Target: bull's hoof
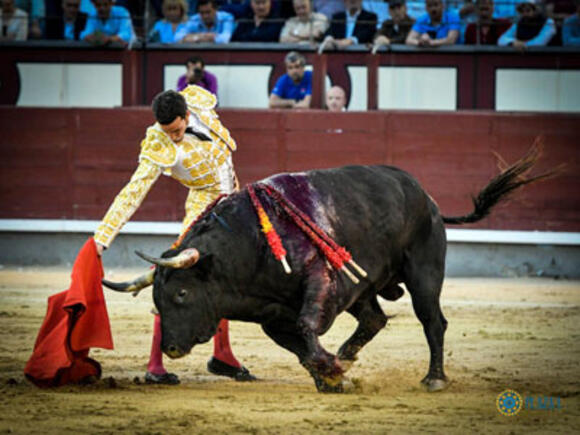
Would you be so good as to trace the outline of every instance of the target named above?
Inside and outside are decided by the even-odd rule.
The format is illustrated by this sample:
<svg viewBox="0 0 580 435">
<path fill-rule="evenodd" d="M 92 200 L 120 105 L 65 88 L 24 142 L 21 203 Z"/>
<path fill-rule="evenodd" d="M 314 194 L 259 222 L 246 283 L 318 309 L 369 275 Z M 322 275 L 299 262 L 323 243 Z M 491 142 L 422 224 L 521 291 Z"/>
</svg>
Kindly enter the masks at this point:
<svg viewBox="0 0 580 435">
<path fill-rule="evenodd" d="M 444 379 L 434 378 L 425 377 L 421 382 L 426 390 L 429 392 L 437 392 L 445 390 L 449 385 L 448 379 Z"/>
<path fill-rule="evenodd" d="M 356 360 L 356 358 L 354 359 L 339 359 L 340 365 L 343 371 L 343 373 L 345 373 L 349 370 L 350 370 Z"/>
<path fill-rule="evenodd" d="M 325 380 L 318 378 L 320 379 L 315 379 L 315 384 L 318 391 L 318 392 L 325 393 L 343 393 L 344 391 L 342 380 L 341 379 L 338 383 L 330 384 L 325 381 Z"/>
</svg>

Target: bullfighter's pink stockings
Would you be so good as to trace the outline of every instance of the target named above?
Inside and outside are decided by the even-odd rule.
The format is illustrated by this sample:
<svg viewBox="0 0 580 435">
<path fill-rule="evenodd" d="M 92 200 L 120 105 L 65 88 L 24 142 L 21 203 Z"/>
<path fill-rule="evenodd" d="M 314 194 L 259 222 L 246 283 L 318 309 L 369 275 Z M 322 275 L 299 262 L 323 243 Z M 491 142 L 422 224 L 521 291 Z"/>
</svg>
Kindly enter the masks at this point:
<svg viewBox="0 0 580 435">
<path fill-rule="evenodd" d="M 163 365 L 162 357 L 161 342 L 162 335 L 161 334 L 161 326 L 160 315 L 156 314 L 154 318 L 153 338 L 152 343 L 150 358 L 147 369 L 150 373 L 157 375 L 163 375 L 167 372 Z"/>
<path fill-rule="evenodd" d="M 222 319 L 218 325 L 218 329 L 216 333 L 213 338 L 214 344 L 214 357 L 219 360 L 229 365 L 238 368 L 242 366 L 237 360 L 233 354 L 230 344 L 229 339 L 229 323 L 227 319 Z"/>
<path fill-rule="evenodd" d="M 229 341 L 229 325 L 228 320 L 222 319 L 219 324 L 217 333 L 213 336 L 214 344 L 214 357 L 224 363 L 237 368 L 241 367 L 241 365 L 234 356 Z M 150 357 L 147 369 L 150 373 L 157 375 L 163 375 L 167 372 L 163 365 L 163 356 L 161 348 L 161 323 L 159 315 L 155 315 L 154 320 L 153 337 Z"/>
</svg>

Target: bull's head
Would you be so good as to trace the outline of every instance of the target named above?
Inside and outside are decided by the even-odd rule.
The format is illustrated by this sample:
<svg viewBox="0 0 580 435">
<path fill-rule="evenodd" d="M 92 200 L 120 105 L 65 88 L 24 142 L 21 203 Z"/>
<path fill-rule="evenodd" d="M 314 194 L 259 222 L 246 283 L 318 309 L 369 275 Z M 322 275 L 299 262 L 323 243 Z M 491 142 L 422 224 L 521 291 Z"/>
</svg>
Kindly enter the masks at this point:
<svg viewBox="0 0 580 435">
<path fill-rule="evenodd" d="M 172 358 L 179 358 L 189 353 L 195 344 L 207 342 L 215 334 L 219 320 L 215 308 L 211 286 L 208 277 L 211 264 L 211 256 L 205 256 L 200 259 L 200 252 L 194 248 L 188 248 L 176 254 L 175 251 L 169 251 L 161 258 L 152 257 L 136 251 L 139 256 L 157 266 L 147 274 L 130 282 L 119 284 L 102 281 L 106 286 L 118 291 L 134 292 L 149 285 L 154 284 L 153 292 L 154 302 L 161 316 L 162 326 L 162 350 Z"/>
</svg>

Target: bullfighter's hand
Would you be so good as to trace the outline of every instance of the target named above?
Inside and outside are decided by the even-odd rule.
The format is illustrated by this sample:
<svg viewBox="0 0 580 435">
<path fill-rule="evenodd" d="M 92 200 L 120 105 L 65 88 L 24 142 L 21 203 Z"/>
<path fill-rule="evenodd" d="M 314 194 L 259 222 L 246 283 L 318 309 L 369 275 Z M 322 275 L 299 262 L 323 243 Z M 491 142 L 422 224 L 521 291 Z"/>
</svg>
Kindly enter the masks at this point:
<svg viewBox="0 0 580 435">
<path fill-rule="evenodd" d="M 96 243 L 96 247 L 98 256 L 101 257 L 102 255 L 102 254 L 106 248 L 106 247 L 98 243 Z"/>
</svg>

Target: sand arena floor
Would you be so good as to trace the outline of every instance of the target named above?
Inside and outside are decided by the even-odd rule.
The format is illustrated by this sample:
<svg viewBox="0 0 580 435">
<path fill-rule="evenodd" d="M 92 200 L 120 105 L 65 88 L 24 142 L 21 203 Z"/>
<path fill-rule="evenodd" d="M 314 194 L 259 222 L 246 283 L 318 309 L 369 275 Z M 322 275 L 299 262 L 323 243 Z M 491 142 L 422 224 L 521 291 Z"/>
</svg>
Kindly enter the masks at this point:
<svg viewBox="0 0 580 435">
<path fill-rule="evenodd" d="M 459 433 L 579 433 L 580 421 L 580 282 L 543 279 L 446 279 L 441 303 L 449 324 L 445 345 L 446 371 L 453 384 L 441 393 L 425 393 L 418 383 L 427 370 L 428 350 L 422 329 L 414 314 L 407 294 L 397 302 L 382 302 L 386 314 L 397 315 L 362 352 L 349 374 L 355 391 L 340 395 L 317 394 L 313 382 L 294 357 L 267 338 L 258 325 L 231 322 L 231 338 L 236 355 L 261 380 L 253 383 L 238 383 L 209 374 L 204 367 L 213 347 L 210 343 L 199 346 L 186 358 L 167 362 L 167 367 L 181 376 L 181 386 L 150 386 L 135 382 L 136 376 L 142 380 L 150 345 L 152 322 L 150 293 L 145 292 L 136 298 L 107 291 L 106 296 L 115 344 L 115 351 L 93 350 L 90 354 L 103 365 L 103 379 L 91 386 L 70 386 L 42 391 L 26 381 L 22 373 L 46 310 L 46 298 L 69 285 L 69 269 L 0 269 L 0 433 L 39 434 L 86 433 L 130 433 L 147 434 L 182 433 Z M 560 408 L 551 410 L 523 409 L 515 417 L 505 417 L 496 410 L 496 397 L 508 388 L 537 401 L 538 396 L 559 399 Z M 334 352 L 355 327 L 354 319 L 344 313 L 321 341 Z M 109 279 L 120 280 L 130 278 L 140 270 L 107 271 Z"/>
</svg>

